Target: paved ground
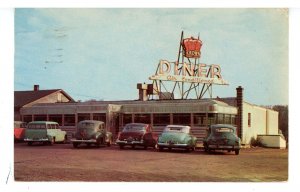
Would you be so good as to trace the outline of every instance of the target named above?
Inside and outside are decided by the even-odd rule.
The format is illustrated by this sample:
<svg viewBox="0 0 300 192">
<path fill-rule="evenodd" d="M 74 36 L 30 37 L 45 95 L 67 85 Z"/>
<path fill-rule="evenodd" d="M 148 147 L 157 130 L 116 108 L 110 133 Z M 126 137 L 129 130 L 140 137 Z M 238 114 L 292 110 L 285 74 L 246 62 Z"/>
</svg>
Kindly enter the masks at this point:
<svg viewBox="0 0 300 192">
<path fill-rule="evenodd" d="M 73 149 L 71 144 L 56 144 L 52 146 L 46 146 L 40 145 L 28 146 L 24 143 L 15 143 L 14 160 L 14 176 L 16 181 L 116 181 L 156 181 L 189 182 L 216 181 L 220 182 L 225 181 L 286 181 L 288 178 L 288 150 L 276 149 L 254 148 L 241 150 L 240 155 L 236 155 L 232 152 L 228 153 L 219 152 L 208 154 L 199 149 L 194 152 L 188 153 L 180 150 L 172 151 L 159 152 L 153 149 L 144 150 L 142 149 L 133 149 L 128 148 L 121 150 L 116 146 L 95 148 L 97 147 L 83 147 L 79 149 Z"/>
</svg>

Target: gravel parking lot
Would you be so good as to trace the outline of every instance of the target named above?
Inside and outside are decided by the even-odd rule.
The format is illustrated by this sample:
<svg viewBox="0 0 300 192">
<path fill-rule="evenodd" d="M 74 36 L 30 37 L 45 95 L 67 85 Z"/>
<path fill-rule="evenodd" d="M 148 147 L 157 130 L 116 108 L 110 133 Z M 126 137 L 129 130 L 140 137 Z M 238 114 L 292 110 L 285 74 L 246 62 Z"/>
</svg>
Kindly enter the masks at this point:
<svg viewBox="0 0 300 192">
<path fill-rule="evenodd" d="M 83 146 L 78 149 L 73 149 L 72 144 L 56 144 L 52 146 L 47 146 L 39 145 L 29 146 L 25 143 L 15 143 L 14 160 L 14 176 L 16 181 L 112 181 L 117 182 L 122 181 L 126 181 L 189 182 L 215 181 L 219 182 L 226 181 L 248 181 L 252 182 L 269 181 L 286 181 L 288 178 L 288 150 L 259 148 L 242 149 L 239 156 L 233 153 L 219 152 L 208 154 L 201 149 L 189 153 L 181 150 L 159 152 L 154 149 L 145 150 L 141 148 L 134 149 L 128 148 L 121 150 L 116 146 L 95 148 Z"/>
</svg>

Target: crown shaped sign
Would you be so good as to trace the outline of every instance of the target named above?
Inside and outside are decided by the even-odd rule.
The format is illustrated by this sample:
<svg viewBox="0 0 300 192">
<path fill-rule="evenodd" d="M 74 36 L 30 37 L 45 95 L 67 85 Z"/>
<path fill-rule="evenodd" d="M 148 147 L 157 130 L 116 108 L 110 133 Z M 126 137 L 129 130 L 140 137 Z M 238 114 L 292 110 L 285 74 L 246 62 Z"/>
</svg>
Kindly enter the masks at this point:
<svg viewBox="0 0 300 192">
<path fill-rule="evenodd" d="M 200 58 L 201 54 L 200 50 L 202 46 L 202 41 L 198 39 L 196 39 L 192 37 L 184 39 L 182 44 L 184 51 L 184 56 L 188 58 Z"/>
</svg>

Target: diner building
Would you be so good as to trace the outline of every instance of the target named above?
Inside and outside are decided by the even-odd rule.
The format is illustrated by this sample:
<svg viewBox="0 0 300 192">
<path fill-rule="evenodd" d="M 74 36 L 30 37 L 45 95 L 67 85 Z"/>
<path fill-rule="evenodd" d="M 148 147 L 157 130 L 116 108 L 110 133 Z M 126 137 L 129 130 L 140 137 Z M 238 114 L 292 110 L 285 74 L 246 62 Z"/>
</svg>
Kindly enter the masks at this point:
<svg viewBox="0 0 300 192">
<path fill-rule="evenodd" d="M 100 120 L 106 122 L 106 128 L 113 133 L 114 140 L 125 124 L 135 122 L 151 124 L 155 133 L 160 134 L 165 126 L 170 124 L 189 125 L 193 134 L 197 137 L 200 143 L 206 135 L 206 131 L 209 125 L 214 124 L 231 124 L 237 127 L 238 135 L 241 139 L 243 145 L 249 145 L 252 139 L 256 139 L 258 135 L 278 135 L 278 112 L 262 107 L 251 104 L 243 100 L 243 88 L 239 86 L 236 90 L 236 97 L 227 98 L 203 99 L 193 99 L 147 100 L 143 99 L 135 100 L 113 101 L 100 101 L 44 103 L 37 103 L 33 105 L 22 107 L 20 111 L 21 120 L 25 122 L 46 120 L 58 122 L 63 130 L 67 131 L 69 138 L 70 138 L 78 122 L 84 120 Z"/>
</svg>

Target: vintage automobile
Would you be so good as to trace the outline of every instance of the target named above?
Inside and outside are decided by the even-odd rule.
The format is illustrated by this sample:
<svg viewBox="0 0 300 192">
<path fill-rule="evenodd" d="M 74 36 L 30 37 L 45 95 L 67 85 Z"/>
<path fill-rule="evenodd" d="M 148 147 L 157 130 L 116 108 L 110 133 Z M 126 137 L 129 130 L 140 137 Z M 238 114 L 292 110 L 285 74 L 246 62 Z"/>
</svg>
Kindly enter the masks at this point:
<svg viewBox="0 0 300 192">
<path fill-rule="evenodd" d="M 35 121 L 28 123 L 25 133 L 24 141 L 28 143 L 28 145 L 32 145 L 32 143 L 37 142 L 43 143 L 44 144 L 48 144 L 52 145 L 57 142 L 61 142 L 63 143 L 67 141 L 67 136 L 66 131 L 62 131 L 59 127 L 59 125 L 57 122 L 47 121 Z"/>
<path fill-rule="evenodd" d="M 178 125 L 167 125 L 164 129 L 163 133 L 159 137 L 158 141 L 158 145 L 159 151 L 163 151 L 164 148 L 168 148 L 170 150 L 173 148 L 182 148 L 187 150 L 185 151 L 195 150 L 196 146 L 197 138 L 191 134 L 191 128 L 190 126 Z"/>
<path fill-rule="evenodd" d="M 135 148 L 135 146 L 140 146 L 144 147 L 145 150 L 149 147 L 157 148 L 157 136 L 156 134 L 152 132 L 152 128 L 151 125 L 147 124 L 139 123 L 129 123 L 124 126 L 123 130 L 119 134 L 118 138 L 116 142 L 119 146 L 121 150 L 122 149 L 127 145 L 132 146 L 130 147 Z"/>
<path fill-rule="evenodd" d="M 79 148 L 77 147 L 81 144 L 85 144 L 90 147 L 92 143 L 93 144 L 98 147 L 102 146 L 100 145 L 105 145 L 109 146 L 112 144 L 113 140 L 112 133 L 107 131 L 105 127 L 105 123 L 101 121 L 93 120 L 83 120 L 78 123 L 76 128 L 76 132 L 73 134 L 73 138 L 71 140 L 72 143 L 74 148 Z"/>
<path fill-rule="evenodd" d="M 236 127 L 226 124 L 216 124 L 214 125 L 210 125 L 207 136 L 208 137 L 204 138 L 203 144 L 205 151 L 209 152 L 213 150 L 225 150 L 229 152 L 234 151 L 236 155 L 238 155 L 241 147 L 241 141 L 239 137 L 237 136 L 236 131 Z"/>
<path fill-rule="evenodd" d="M 14 142 L 19 142 L 24 141 L 25 131 L 27 124 L 26 122 L 18 121 L 14 121 Z"/>
</svg>

